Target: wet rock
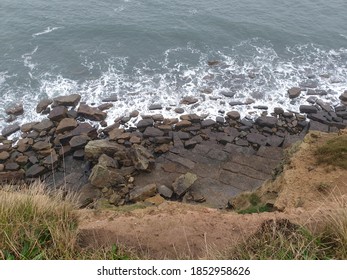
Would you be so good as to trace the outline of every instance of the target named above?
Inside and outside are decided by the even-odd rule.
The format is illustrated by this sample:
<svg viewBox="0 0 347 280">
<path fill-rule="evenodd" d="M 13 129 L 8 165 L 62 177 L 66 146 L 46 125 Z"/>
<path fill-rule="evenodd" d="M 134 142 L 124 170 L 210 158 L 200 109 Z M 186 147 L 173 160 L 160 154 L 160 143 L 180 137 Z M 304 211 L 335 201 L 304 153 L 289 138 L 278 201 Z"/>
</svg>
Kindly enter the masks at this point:
<svg viewBox="0 0 347 280">
<path fill-rule="evenodd" d="M 26 171 L 25 176 L 29 178 L 33 178 L 38 177 L 44 174 L 46 171 L 45 167 L 37 164 L 35 164 L 32 166 Z"/>
<path fill-rule="evenodd" d="M 8 151 L 3 151 L 1 152 L 0 153 L 0 161 L 4 161 L 8 159 L 10 157 L 10 153 L 6 152 Z"/>
<path fill-rule="evenodd" d="M 344 105 L 347 105 L 347 89 L 344 93 L 339 96 L 339 98 Z"/>
<path fill-rule="evenodd" d="M 99 157 L 103 154 L 105 154 L 111 157 L 113 157 L 116 153 L 120 151 L 124 151 L 125 149 L 123 146 L 115 142 L 110 141 L 105 139 L 100 139 L 102 140 L 97 140 L 89 141 L 85 147 L 85 156 L 87 160 L 95 161 L 99 159 Z"/>
<path fill-rule="evenodd" d="M 240 101 L 232 101 L 228 103 L 230 104 L 229 105 L 233 107 L 234 106 L 244 105 L 246 104 Z"/>
<path fill-rule="evenodd" d="M 108 97 L 102 99 L 102 102 L 114 102 L 118 101 L 118 97 L 116 95 L 112 95 Z"/>
<path fill-rule="evenodd" d="M 176 179 L 172 185 L 173 189 L 174 192 L 180 197 L 184 195 L 194 183 L 198 178 L 197 175 L 189 172 L 185 174 L 180 176 L 177 178 Z"/>
<path fill-rule="evenodd" d="M 181 114 L 184 113 L 184 109 L 182 108 L 175 108 L 175 110 L 174 110 L 177 114 Z"/>
<path fill-rule="evenodd" d="M 211 60 L 206 63 L 210 66 L 216 66 L 220 64 L 221 62 L 217 60 Z"/>
<path fill-rule="evenodd" d="M 85 104 L 80 104 L 80 105 L 77 111 L 78 115 L 88 119 L 91 120 L 97 121 L 101 121 L 105 119 L 107 115 L 106 113 L 102 111 L 97 108 L 89 106 Z"/>
<path fill-rule="evenodd" d="M 194 97 L 190 96 L 187 96 L 183 98 L 180 102 L 180 104 L 190 105 L 198 102 L 198 99 Z"/>
<path fill-rule="evenodd" d="M 324 102 L 323 100 L 319 99 L 315 102 L 325 111 L 328 112 L 332 111 L 332 106 L 331 108 L 330 104 Z"/>
<path fill-rule="evenodd" d="M 296 98 L 300 95 L 301 91 L 301 88 L 297 87 L 293 87 L 288 90 L 289 98 L 294 99 L 292 98 Z"/>
<path fill-rule="evenodd" d="M 57 135 L 58 134 L 63 133 L 67 131 L 71 130 L 77 127 L 78 124 L 76 120 L 74 119 L 69 118 L 65 118 L 60 121 L 58 126 L 56 130 Z"/>
<path fill-rule="evenodd" d="M 36 107 L 36 111 L 37 113 L 41 113 L 45 110 L 46 110 L 49 105 L 53 103 L 53 100 L 51 99 L 44 99 L 42 100 L 38 103 Z"/>
<path fill-rule="evenodd" d="M 143 135 L 143 136 L 148 138 L 149 137 L 160 137 L 164 135 L 164 132 L 161 130 L 157 128 L 151 127 L 147 127 L 144 132 Z"/>
<path fill-rule="evenodd" d="M 118 140 L 120 136 L 124 133 L 125 130 L 124 129 L 116 128 L 112 130 L 107 134 L 109 134 L 109 138 L 110 140 L 114 140 L 114 141 Z"/>
<path fill-rule="evenodd" d="M 203 120 L 201 123 L 201 127 L 204 128 L 212 126 L 214 126 L 216 123 L 217 122 L 211 119 L 205 119 L 207 120 Z"/>
<path fill-rule="evenodd" d="M 32 127 L 38 123 L 39 122 L 31 122 L 29 123 L 28 123 L 21 125 L 20 129 L 21 131 L 26 133 L 31 131 L 34 128 Z"/>
<path fill-rule="evenodd" d="M 227 115 L 230 119 L 235 120 L 239 120 L 240 118 L 240 113 L 237 111 L 231 111 L 227 113 Z"/>
<path fill-rule="evenodd" d="M 278 118 L 266 116 L 262 116 L 262 117 L 257 118 L 255 122 L 258 125 L 262 127 L 269 127 L 271 128 L 276 126 L 278 120 L 276 119 Z"/>
<path fill-rule="evenodd" d="M 129 142 L 131 142 L 133 144 L 140 144 L 141 142 L 141 138 L 135 135 L 134 135 L 130 137 Z"/>
<path fill-rule="evenodd" d="M 232 92 L 228 91 L 229 92 L 223 91 L 221 92 L 220 93 L 220 94 L 226 97 L 227 97 L 231 98 L 235 96 L 236 92 Z"/>
<path fill-rule="evenodd" d="M 102 111 L 104 111 L 109 109 L 113 107 L 113 104 L 111 103 L 105 103 L 100 105 L 97 107 L 97 108 Z"/>
<path fill-rule="evenodd" d="M 317 113 L 317 111 L 318 111 L 316 107 L 308 105 L 300 105 L 300 109 L 299 107 L 300 113 L 306 113 L 308 114 L 313 113 Z"/>
<path fill-rule="evenodd" d="M 151 171 L 154 167 L 155 162 L 153 156 L 145 147 L 136 144 L 131 147 L 130 152 L 130 157 L 134 165 L 137 170 L 146 171 Z"/>
<path fill-rule="evenodd" d="M 254 109 L 264 110 L 268 110 L 268 106 L 264 105 L 256 105 L 258 106 L 253 106 Z"/>
<path fill-rule="evenodd" d="M 152 120 L 154 119 L 144 119 L 140 120 L 137 124 L 137 128 L 141 130 L 143 130 L 148 127 L 153 126 L 154 121 Z"/>
<path fill-rule="evenodd" d="M 157 189 L 156 184 L 150 184 L 143 187 L 136 187 L 130 191 L 129 196 L 129 201 L 134 202 L 144 201 L 146 199 L 150 197 L 152 197 L 157 193 Z"/>
<path fill-rule="evenodd" d="M 162 105 L 160 104 L 154 104 L 150 105 L 148 109 L 151 110 L 161 110 L 162 109 Z"/>
<path fill-rule="evenodd" d="M 139 111 L 137 110 L 135 110 L 131 112 L 129 116 L 132 118 L 136 118 L 139 114 Z"/>
<path fill-rule="evenodd" d="M 283 108 L 279 107 L 275 107 L 274 110 L 274 114 L 277 115 L 282 115 L 284 112 Z"/>
<path fill-rule="evenodd" d="M 173 190 L 172 190 L 168 187 L 164 185 L 160 185 L 157 189 L 158 193 L 165 198 L 171 199 L 169 198 L 171 198 L 173 194 Z"/>
<path fill-rule="evenodd" d="M 308 89 L 306 93 L 308 95 L 316 95 L 323 96 L 328 94 L 326 90 L 318 90 Z"/>
<path fill-rule="evenodd" d="M 175 128 L 178 129 L 180 129 L 191 126 L 193 124 L 189 121 L 187 120 L 184 120 L 180 121 L 175 124 Z"/>
<path fill-rule="evenodd" d="M 16 123 L 5 127 L 1 132 L 2 136 L 7 137 L 20 130 L 20 127 L 18 123 Z"/>
<path fill-rule="evenodd" d="M 87 144 L 90 139 L 88 136 L 84 135 L 78 135 L 80 136 L 76 136 L 72 137 L 70 141 L 69 140 L 69 144 L 72 150 L 74 150 L 79 149 L 83 147 Z"/>
<path fill-rule="evenodd" d="M 39 133 L 43 131 L 48 131 L 54 126 L 53 122 L 47 119 L 42 120 L 40 123 L 38 123 L 31 128 Z"/>
<path fill-rule="evenodd" d="M 165 119 L 164 118 L 162 114 L 154 114 L 156 115 L 152 115 L 152 119 L 156 122 L 161 122 Z"/>
<path fill-rule="evenodd" d="M 77 127 L 71 131 L 71 135 L 73 136 L 82 135 L 86 135 L 92 139 L 96 139 L 97 137 L 97 132 L 96 128 L 91 125 L 88 123 L 79 123 Z"/>
<path fill-rule="evenodd" d="M 308 80 L 301 82 L 300 85 L 301 88 L 317 88 L 318 86 L 318 81 L 316 80 Z"/>
<path fill-rule="evenodd" d="M 6 114 L 11 115 L 16 115 L 14 116 L 22 115 L 24 112 L 23 104 L 16 104 L 14 105 L 9 107 L 5 109 Z"/>
<path fill-rule="evenodd" d="M 53 105 L 54 107 L 59 106 L 71 106 L 76 107 L 78 104 L 81 98 L 82 97 L 78 94 L 73 94 L 65 96 L 60 96 L 58 97 L 53 99 Z"/>
</svg>

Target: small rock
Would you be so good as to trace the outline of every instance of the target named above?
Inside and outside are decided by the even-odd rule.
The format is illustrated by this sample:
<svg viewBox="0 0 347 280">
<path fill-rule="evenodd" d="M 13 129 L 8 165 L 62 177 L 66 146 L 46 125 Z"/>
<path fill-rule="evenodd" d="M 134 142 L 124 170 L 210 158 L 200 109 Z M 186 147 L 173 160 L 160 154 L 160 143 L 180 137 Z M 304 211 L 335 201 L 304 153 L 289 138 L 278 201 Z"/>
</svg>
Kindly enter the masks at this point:
<svg viewBox="0 0 347 280">
<path fill-rule="evenodd" d="M 114 102 L 118 101 L 118 97 L 116 95 L 112 95 L 110 96 L 103 99 L 102 98 L 102 102 Z"/>
<path fill-rule="evenodd" d="M 151 127 L 147 127 L 143 134 L 144 137 L 160 137 L 164 135 L 164 132 L 161 130 L 157 128 Z"/>
<path fill-rule="evenodd" d="M 78 149 L 80 150 L 76 150 L 73 154 L 73 158 L 77 160 L 84 160 L 84 154 L 85 156 L 84 149 Z"/>
<path fill-rule="evenodd" d="M 184 113 L 184 109 L 182 108 L 175 108 L 175 110 L 174 110 L 177 114 L 181 114 Z"/>
<path fill-rule="evenodd" d="M 6 114 L 11 115 L 16 115 L 14 116 L 22 115 L 24 112 L 23 104 L 16 104 L 14 105 L 9 107 L 5 109 Z"/>
<path fill-rule="evenodd" d="M 18 123 L 16 123 L 5 127 L 1 132 L 2 136 L 7 137 L 16 132 L 21 129 L 20 128 L 20 127 Z"/>
<path fill-rule="evenodd" d="M 71 130 L 77 127 L 78 124 L 76 120 L 74 119 L 69 118 L 65 118 L 61 120 L 56 130 L 56 132 L 57 134 L 66 132 L 67 131 Z"/>
<path fill-rule="evenodd" d="M 151 171 L 153 169 L 154 165 L 154 160 L 153 156 L 145 147 L 138 145 L 134 144 L 130 149 L 130 156 L 132 161 L 134 165 L 137 170 L 147 171 Z"/>
<path fill-rule="evenodd" d="M 97 108 L 92 107 L 85 104 L 81 104 L 78 109 L 77 111 L 78 115 L 88 119 L 97 121 L 101 121 L 105 119 L 107 115 L 106 113 L 102 111 Z"/>
<path fill-rule="evenodd" d="M 171 198 L 173 194 L 173 190 L 172 190 L 166 186 L 164 185 L 160 185 L 158 188 L 158 193 L 162 196 L 166 198 Z"/>
<path fill-rule="evenodd" d="M 154 104 L 150 105 L 148 109 L 151 110 L 161 110 L 162 109 L 162 105 L 160 104 Z"/>
<path fill-rule="evenodd" d="M 227 113 L 227 115 L 230 119 L 235 120 L 239 120 L 240 118 L 240 113 L 237 111 L 231 111 Z"/>
<path fill-rule="evenodd" d="M 142 129 L 144 129 L 148 127 L 153 126 L 154 121 L 152 120 L 154 119 L 144 119 L 140 120 L 137 124 L 137 128 L 141 130 Z"/>
<path fill-rule="evenodd" d="M 113 107 L 114 105 L 111 103 L 106 103 L 99 105 L 97 108 L 102 111 L 107 110 Z"/>
<path fill-rule="evenodd" d="M 139 111 L 135 110 L 131 112 L 130 115 L 131 118 L 135 118 L 139 115 Z"/>
<path fill-rule="evenodd" d="M 198 102 L 198 99 L 191 96 L 187 96 L 183 98 L 180 102 L 182 104 L 190 105 Z"/>
<path fill-rule="evenodd" d="M 40 165 L 36 164 L 32 166 L 28 169 L 27 170 L 25 174 L 25 176 L 29 178 L 33 178 L 43 175 L 46 171 L 45 167 L 44 167 Z"/>
<path fill-rule="evenodd" d="M 6 151 L 2 151 L 4 152 L 0 152 L 0 160 L 2 161 L 7 160 L 10 156 L 10 154 Z"/>
<path fill-rule="evenodd" d="M 203 120 L 201 123 L 201 127 L 204 128 L 212 126 L 214 126 L 216 123 L 217 122 L 211 119 L 206 119 L 208 120 Z"/>
<path fill-rule="evenodd" d="M 276 119 L 278 118 L 266 116 L 262 116 L 262 117 L 257 118 L 255 122 L 258 125 L 262 127 L 267 126 L 265 127 L 269 127 L 271 128 L 276 126 L 278 120 Z"/>
<path fill-rule="evenodd" d="M 70 141 L 69 142 L 70 147 L 74 150 L 75 149 L 79 149 L 83 147 L 87 144 L 89 140 L 91 140 L 88 136 L 84 135 L 78 135 L 80 136 L 76 136 L 72 137 Z"/>
<path fill-rule="evenodd" d="M 275 115 L 282 115 L 284 112 L 283 108 L 279 107 L 275 107 L 274 110 Z"/>
<path fill-rule="evenodd" d="M 143 187 L 136 187 L 130 191 L 129 196 L 129 201 L 134 202 L 144 201 L 146 199 L 153 196 L 157 193 L 157 189 L 156 184 L 150 184 Z"/>
<path fill-rule="evenodd" d="M 51 143 L 50 143 L 46 141 L 39 141 L 37 142 L 32 146 L 33 150 L 37 151 L 46 150 L 50 149 L 52 147 Z"/>
<path fill-rule="evenodd" d="M 292 98 L 296 98 L 300 95 L 301 91 L 301 88 L 297 87 L 293 87 L 288 90 L 289 98 L 294 99 Z"/>
<path fill-rule="evenodd" d="M 39 113 L 40 113 L 47 109 L 48 106 L 53 103 L 53 100 L 51 99 L 45 99 L 41 100 L 38 104 L 36 108 L 36 112 Z"/>
<path fill-rule="evenodd" d="M 308 114 L 313 113 L 317 113 L 317 111 L 318 111 L 316 107 L 308 105 L 300 105 L 300 109 L 299 107 L 300 113 L 306 113 Z"/>
<path fill-rule="evenodd" d="M 339 96 L 339 99 L 344 102 L 347 102 L 347 90 L 345 91 L 344 92 L 344 93 Z"/>
<path fill-rule="evenodd" d="M 32 127 L 32 129 L 40 133 L 40 132 L 44 131 L 48 131 L 54 126 L 53 122 L 47 119 L 42 120 L 40 123 L 38 123 Z"/>
<path fill-rule="evenodd" d="M 175 128 L 178 129 L 180 129 L 191 126 L 193 124 L 189 121 L 187 120 L 184 120 L 180 121 L 175 124 Z"/>
</svg>

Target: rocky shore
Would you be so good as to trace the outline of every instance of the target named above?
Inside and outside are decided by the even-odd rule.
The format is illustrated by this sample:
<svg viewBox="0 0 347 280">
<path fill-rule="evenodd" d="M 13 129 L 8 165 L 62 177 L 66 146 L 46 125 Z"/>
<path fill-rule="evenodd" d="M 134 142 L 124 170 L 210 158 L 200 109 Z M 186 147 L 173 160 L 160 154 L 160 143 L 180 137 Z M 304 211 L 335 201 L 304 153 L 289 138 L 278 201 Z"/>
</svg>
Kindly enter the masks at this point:
<svg viewBox="0 0 347 280">
<path fill-rule="evenodd" d="M 152 203 L 164 199 L 168 199 L 194 203 L 204 203 L 210 206 L 221 208 L 226 207 L 229 199 L 241 192 L 258 188 L 266 180 L 271 178 L 276 167 L 282 162 L 284 149 L 304 137 L 309 130 L 316 130 L 326 132 L 336 132 L 347 126 L 347 90 L 340 95 L 341 104 L 335 107 L 322 101 L 319 96 L 323 95 L 325 91 L 297 88 L 288 89 L 288 98 L 296 98 L 300 95 L 307 94 L 307 104 L 300 105 L 300 112 L 287 112 L 279 107 L 269 114 L 265 105 L 263 115 L 253 120 L 241 117 L 238 111 L 230 111 L 215 119 L 195 114 L 184 114 L 184 109 L 176 108 L 177 118 L 167 118 L 154 112 L 163 108 L 161 104 L 152 104 L 149 109 L 154 114 L 144 115 L 137 111 L 132 111 L 129 115 L 120 117 L 111 124 L 105 122 L 107 111 L 112 110 L 116 96 L 105 99 L 99 106 L 90 106 L 81 101 L 81 95 L 74 94 L 43 100 L 37 105 L 36 112 L 45 116 L 42 121 L 20 124 L 15 122 L 16 116 L 25 113 L 21 104 L 14 105 L 6 110 L 10 124 L 1 131 L 0 142 L 0 182 L 30 182 L 39 178 L 45 181 L 48 188 L 64 188 L 68 191 L 74 191 L 80 194 L 82 206 L 86 206 L 100 199 L 115 206 L 142 201 Z M 188 96 L 182 99 L 181 104 L 191 105 L 197 102 L 196 98 Z M 128 124 L 134 119 L 140 119 L 134 126 Z"/>
</svg>

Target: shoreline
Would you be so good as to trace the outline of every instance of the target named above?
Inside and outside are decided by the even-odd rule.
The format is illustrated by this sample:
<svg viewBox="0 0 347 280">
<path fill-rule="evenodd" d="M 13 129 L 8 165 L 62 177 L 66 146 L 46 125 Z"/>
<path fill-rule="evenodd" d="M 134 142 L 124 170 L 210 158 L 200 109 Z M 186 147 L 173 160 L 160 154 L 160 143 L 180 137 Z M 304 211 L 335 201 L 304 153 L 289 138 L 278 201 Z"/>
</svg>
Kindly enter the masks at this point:
<svg viewBox="0 0 347 280">
<path fill-rule="evenodd" d="M 162 104 L 154 104 L 148 109 L 154 114 L 145 116 L 136 111 L 117 119 L 109 126 L 105 121 L 108 110 L 112 110 L 116 97 L 110 97 L 97 107 L 92 107 L 80 101 L 82 96 L 75 94 L 57 97 L 52 100 L 42 100 L 37 107 L 37 113 L 46 116 L 39 122 L 9 125 L 2 130 L 0 138 L 0 181 L 22 181 L 30 182 L 40 177 L 49 187 L 63 187 L 70 191 L 76 191 L 85 196 L 82 205 L 86 206 L 97 199 L 101 198 L 114 205 L 143 201 L 159 194 L 161 198 L 196 203 L 206 203 L 218 208 L 226 208 L 228 199 L 241 192 L 255 189 L 272 176 L 274 170 L 280 163 L 283 158 L 283 149 L 303 138 L 310 129 L 326 132 L 337 132 L 347 126 L 347 90 L 340 95 L 341 105 L 334 107 L 318 99 L 311 98 L 312 105 L 300 105 L 300 113 L 286 112 L 281 108 L 276 108 L 270 115 L 264 114 L 254 120 L 242 118 L 237 111 L 224 112 L 224 116 L 214 119 L 194 114 L 186 114 L 177 108 L 177 118 L 166 119 L 156 111 L 163 109 Z M 20 115 L 24 113 L 22 105 L 7 108 L 8 115 Z M 301 88 L 290 88 L 288 92 L 288 98 L 295 99 L 303 92 Z M 181 103 L 191 107 L 199 101 L 195 98 L 188 96 L 181 99 Z M 21 135 L 18 141 L 8 140 L 9 136 L 19 131 Z M 133 119 L 140 119 L 134 127 L 126 124 Z M 92 126 L 89 121 L 99 124 L 99 128 Z"/>
</svg>

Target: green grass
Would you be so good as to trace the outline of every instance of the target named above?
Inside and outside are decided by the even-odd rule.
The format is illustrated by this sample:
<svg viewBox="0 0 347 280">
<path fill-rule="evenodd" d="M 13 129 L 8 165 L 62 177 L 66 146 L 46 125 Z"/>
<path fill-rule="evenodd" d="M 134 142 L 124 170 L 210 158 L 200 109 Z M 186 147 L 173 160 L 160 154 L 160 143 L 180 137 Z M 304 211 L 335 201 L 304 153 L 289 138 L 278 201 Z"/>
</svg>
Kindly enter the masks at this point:
<svg viewBox="0 0 347 280">
<path fill-rule="evenodd" d="M 315 152 L 315 156 L 318 164 L 325 164 L 339 167 L 345 169 L 347 169 L 347 135 L 342 135 L 334 138 L 326 142 L 326 143 L 319 147 L 317 149 Z"/>
<path fill-rule="evenodd" d="M 7 260 L 30 260 L 61 259 L 129 259 L 130 255 L 115 245 L 109 248 L 103 248 L 93 249 L 80 247 L 77 241 L 79 237 L 77 227 L 78 225 L 77 206 L 73 197 L 65 197 L 64 193 L 59 191 L 49 192 L 45 189 L 43 185 L 38 183 L 15 191 L 13 186 L 4 186 L 0 191 L 0 259 Z"/>
<path fill-rule="evenodd" d="M 273 210 L 273 209 L 270 205 L 263 203 L 262 203 L 261 199 L 257 194 L 253 192 L 254 193 L 246 193 L 239 197 L 239 209 L 236 209 L 237 213 L 242 214 L 248 214 L 265 212 L 269 212 Z M 244 200 L 243 202 L 241 201 L 240 200 Z"/>
</svg>

